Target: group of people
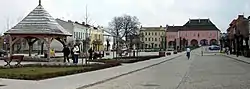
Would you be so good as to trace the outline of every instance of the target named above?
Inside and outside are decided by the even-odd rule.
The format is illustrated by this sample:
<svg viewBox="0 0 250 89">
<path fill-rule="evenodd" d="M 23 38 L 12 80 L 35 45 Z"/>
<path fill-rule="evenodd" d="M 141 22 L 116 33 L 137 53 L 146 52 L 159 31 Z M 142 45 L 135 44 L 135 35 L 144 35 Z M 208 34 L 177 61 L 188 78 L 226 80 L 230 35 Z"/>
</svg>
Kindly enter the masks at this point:
<svg viewBox="0 0 250 89">
<path fill-rule="evenodd" d="M 70 49 L 68 46 L 64 46 L 63 50 L 62 51 L 64 56 L 64 60 L 65 64 L 67 59 L 68 62 L 70 62 L 69 57 L 70 53 L 74 64 L 77 64 L 78 63 L 78 59 L 80 52 L 79 46 L 75 45 L 73 45 L 75 46 Z"/>
</svg>

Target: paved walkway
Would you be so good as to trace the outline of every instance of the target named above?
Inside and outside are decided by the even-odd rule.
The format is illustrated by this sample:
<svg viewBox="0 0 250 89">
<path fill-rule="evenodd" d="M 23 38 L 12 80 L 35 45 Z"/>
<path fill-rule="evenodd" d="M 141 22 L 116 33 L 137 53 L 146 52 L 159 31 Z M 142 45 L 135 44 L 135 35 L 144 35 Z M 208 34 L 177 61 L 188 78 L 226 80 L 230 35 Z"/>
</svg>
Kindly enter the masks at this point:
<svg viewBox="0 0 250 89">
<path fill-rule="evenodd" d="M 238 56 L 238 57 L 235 55 L 230 55 L 222 54 L 225 56 L 236 60 L 250 64 L 250 58 L 249 58 L 242 56 Z"/>
<path fill-rule="evenodd" d="M 141 71 L 114 79 L 101 84 L 86 88 L 87 89 L 250 89 L 250 65 L 242 62 L 237 61 L 231 58 L 226 57 L 221 55 L 208 55 L 202 56 L 197 54 L 202 54 L 196 50 L 192 52 L 191 60 L 187 60 L 187 57 L 184 55 L 175 59 L 155 66 Z"/>
<path fill-rule="evenodd" d="M 185 53 L 185 52 L 178 54 L 160 58 L 156 59 L 149 60 L 141 62 L 130 64 L 128 64 L 116 67 L 95 71 L 84 73 L 66 76 L 49 79 L 45 80 L 37 81 L 26 81 L 18 84 L 17 81 L 13 80 L 15 82 L 15 83 L 10 82 L 12 81 L 12 80 L 8 80 L 9 82 L 7 82 L 4 80 L 2 80 L 2 84 L 8 85 L 0 88 L 7 89 L 72 89 L 81 88 L 105 81 L 111 79 L 115 77 L 120 77 L 118 76 L 124 75 L 147 68 L 172 59 L 177 57 Z"/>
</svg>

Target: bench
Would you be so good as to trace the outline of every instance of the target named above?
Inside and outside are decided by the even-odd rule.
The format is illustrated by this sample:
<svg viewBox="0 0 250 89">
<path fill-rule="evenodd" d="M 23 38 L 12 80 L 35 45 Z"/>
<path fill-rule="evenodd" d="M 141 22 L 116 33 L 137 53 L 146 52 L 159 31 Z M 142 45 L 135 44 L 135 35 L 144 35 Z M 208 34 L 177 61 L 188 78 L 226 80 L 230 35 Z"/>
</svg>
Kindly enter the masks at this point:
<svg viewBox="0 0 250 89">
<path fill-rule="evenodd" d="M 21 65 L 22 60 L 23 62 L 24 56 L 25 55 L 13 55 L 10 57 L 4 57 L 4 60 L 7 64 L 4 66 L 10 66 L 10 63 L 13 61 L 11 60 L 16 60 L 17 64 L 15 65 L 17 66 Z"/>
</svg>

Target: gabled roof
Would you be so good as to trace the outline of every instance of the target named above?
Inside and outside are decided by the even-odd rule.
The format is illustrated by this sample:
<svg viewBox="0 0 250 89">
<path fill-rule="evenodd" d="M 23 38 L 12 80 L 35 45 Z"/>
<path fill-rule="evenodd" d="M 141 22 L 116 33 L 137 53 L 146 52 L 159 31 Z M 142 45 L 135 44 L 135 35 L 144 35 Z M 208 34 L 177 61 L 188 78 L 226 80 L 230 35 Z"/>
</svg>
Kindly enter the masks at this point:
<svg viewBox="0 0 250 89">
<path fill-rule="evenodd" d="M 168 26 L 167 28 L 167 32 L 177 32 L 182 29 L 183 29 L 183 26 Z"/>
<path fill-rule="evenodd" d="M 191 19 L 184 25 L 184 29 L 189 30 L 218 30 L 219 32 L 219 29 L 208 19 Z"/>
<path fill-rule="evenodd" d="M 69 36 L 73 35 L 71 34 L 65 30 L 62 26 L 59 25 L 56 21 L 42 6 L 39 0 L 39 5 L 32 11 L 20 22 L 15 26 L 6 32 L 4 33 L 7 34 L 39 34 L 37 35 L 41 34 L 56 35 L 64 35 Z"/>
</svg>

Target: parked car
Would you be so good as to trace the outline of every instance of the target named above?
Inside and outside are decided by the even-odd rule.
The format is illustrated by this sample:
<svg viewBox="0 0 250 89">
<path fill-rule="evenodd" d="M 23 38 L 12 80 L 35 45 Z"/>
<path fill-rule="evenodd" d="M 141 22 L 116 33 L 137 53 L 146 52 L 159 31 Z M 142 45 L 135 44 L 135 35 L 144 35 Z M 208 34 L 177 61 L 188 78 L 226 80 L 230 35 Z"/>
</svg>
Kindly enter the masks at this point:
<svg viewBox="0 0 250 89">
<path fill-rule="evenodd" d="M 220 50 L 220 46 L 216 45 L 211 45 L 210 47 L 209 45 L 209 50 Z"/>
<path fill-rule="evenodd" d="M 167 48 L 167 51 L 174 51 L 174 48 Z"/>
<path fill-rule="evenodd" d="M 5 55 L 7 55 L 7 51 L 6 51 L 2 49 L 0 49 L 0 56 L 3 57 Z"/>
</svg>

